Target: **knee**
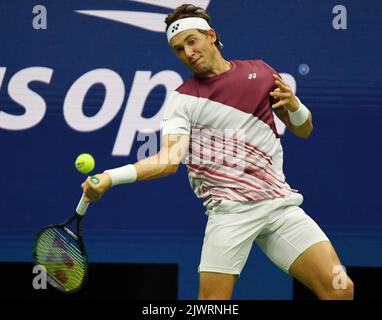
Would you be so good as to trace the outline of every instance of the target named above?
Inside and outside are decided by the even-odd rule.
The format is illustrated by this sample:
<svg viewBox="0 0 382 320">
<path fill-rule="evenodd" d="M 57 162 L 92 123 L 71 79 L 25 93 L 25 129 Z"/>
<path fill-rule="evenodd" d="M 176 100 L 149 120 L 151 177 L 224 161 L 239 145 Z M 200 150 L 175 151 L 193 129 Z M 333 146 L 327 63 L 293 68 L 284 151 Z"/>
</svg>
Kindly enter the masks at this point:
<svg viewBox="0 0 382 320">
<path fill-rule="evenodd" d="M 339 295 L 340 299 L 347 300 L 353 300 L 354 298 L 354 284 L 352 280 L 348 277 L 347 280 L 346 284 L 346 288 L 341 290 L 341 289 L 336 291 L 340 291 Z"/>
<path fill-rule="evenodd" d="M 345 283 L 339 287 L 336 287 L 332 286 L 320 294 L 319 295 L 320 299 L 331 300 L 353 300 L 354 298 L 354 284 L 352 280 L 348 277 Z"/>
</svg>

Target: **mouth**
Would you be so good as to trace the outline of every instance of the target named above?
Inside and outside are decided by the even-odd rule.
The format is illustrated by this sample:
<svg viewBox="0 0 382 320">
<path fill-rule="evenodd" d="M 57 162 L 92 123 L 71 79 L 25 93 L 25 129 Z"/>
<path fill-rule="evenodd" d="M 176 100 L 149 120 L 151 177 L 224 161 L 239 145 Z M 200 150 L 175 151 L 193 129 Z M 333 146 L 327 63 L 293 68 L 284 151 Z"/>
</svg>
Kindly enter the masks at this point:
<svg viewBox="0 0 382 320">
<path fill-rule="evenodd" d="M 191 61 L 191 65 L 195 66 L 194 65 L 201 59 L 199 58 L 197 59 L 192 62 Z"/>
</svg>

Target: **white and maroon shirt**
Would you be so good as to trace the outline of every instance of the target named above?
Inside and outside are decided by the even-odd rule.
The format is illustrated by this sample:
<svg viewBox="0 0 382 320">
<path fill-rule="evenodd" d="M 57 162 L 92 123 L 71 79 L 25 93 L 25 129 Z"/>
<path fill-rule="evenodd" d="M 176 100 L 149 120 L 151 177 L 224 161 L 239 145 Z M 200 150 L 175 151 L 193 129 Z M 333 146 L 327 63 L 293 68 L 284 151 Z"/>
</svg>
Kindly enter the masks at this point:
<svg viewBox="0 0 382 320">
<path fill-rule="evenodd" d="M 162 125 L 162 135 L 172 134 L 191 135 L 189 153 L 186 161 L 190 183 L 197 196 L 203 199 L 205 205 L 212 201 L 217 201 L 223 199 L 237 201 L 257 201 L 282 197 L 293 191 L 286 182 L 283 172 L 283 151 L 279 136 L 277 132 L 271 105 L 272 101 L 269 93 L 276 88 L 272 74 L 277 72 L 261 60 L 237 61 L 231 61 L 231 69 L 214 77 L 200 79 L 195 76 L 188 79 L 170 95 L 166 103 Z"/>
</svg>

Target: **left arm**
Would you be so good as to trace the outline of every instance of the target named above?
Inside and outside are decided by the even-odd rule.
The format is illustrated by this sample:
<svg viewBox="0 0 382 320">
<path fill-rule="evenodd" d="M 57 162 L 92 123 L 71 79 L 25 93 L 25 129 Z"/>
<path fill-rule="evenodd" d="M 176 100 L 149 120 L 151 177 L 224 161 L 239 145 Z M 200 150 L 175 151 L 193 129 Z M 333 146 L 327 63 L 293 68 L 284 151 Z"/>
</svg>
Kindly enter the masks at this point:
<svg viewBox="0 0 382 320">
<path fill-rule="evenodd" d="M 298 99 L 293 93 L 291 89 L 278 75 L 273 74 L 277 88 L 269 94 L 275 99 L 279 101 L 271 106 L 278 117 L 287 127 L 292 133 L 299 137 L 305 138 L 309 137 L 313 129 L 312 116 L 310 112 L 305 107 L 300 105 L 300 101 Z M 301 124 L 301 119 L 304 121 Z"/>
</svg>

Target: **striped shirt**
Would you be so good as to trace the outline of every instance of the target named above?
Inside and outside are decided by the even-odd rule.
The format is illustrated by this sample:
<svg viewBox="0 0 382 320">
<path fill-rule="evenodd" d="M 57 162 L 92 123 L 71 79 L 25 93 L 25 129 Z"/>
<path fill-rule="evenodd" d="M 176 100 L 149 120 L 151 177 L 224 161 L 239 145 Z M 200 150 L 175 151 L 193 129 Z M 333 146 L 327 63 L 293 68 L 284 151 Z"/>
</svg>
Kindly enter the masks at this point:
<svg viewBox="0 0 382 320">
<path fill-rule="evenodd" d="M 203 199 L 205 206 L 212 200 L 255 201 L 283 197 L 293 191 L 287 183 L 283 171 L 283 151 L 279 136 L 277 132 L 271 105 L 273 100 L 268 94 L 276 88 L 272 74 L 278 73 L 261 60 L 240 61 L 236 60 L 231 62 L 231 69 L 214 77 L 200 79 L 194 76 L 185 81 L 181 86 L 171 93 L 166 103 L 162 125 L 162 135 L 173 134 L 190 135 L 190 145 L 188 154 L 185 160 L 188 168 L 188 175 L 191 186 L 198 197 Z"/>
</svg>

